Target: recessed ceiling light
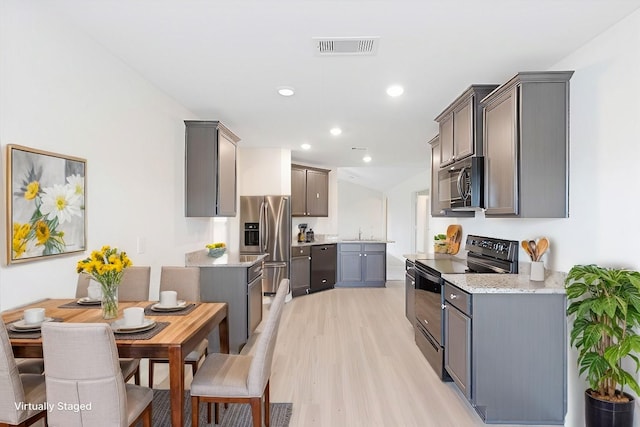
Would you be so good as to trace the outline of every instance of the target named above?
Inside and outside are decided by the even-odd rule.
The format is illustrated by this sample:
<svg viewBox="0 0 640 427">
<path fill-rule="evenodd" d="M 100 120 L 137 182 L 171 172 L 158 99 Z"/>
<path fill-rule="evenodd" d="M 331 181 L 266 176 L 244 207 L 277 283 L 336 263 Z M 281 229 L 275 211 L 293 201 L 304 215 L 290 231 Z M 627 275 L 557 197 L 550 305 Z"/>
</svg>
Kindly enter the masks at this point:
<svg viewBox="0 0 640 427">
<path fill-rule="evenodd" d="M 335 127 L 331 129 L 330 132 L 333 136 L 337 136 L 341 134 L 342 132 L 341 128 Z"/>
<path fill-rule="evenodd" d="M 372 158 L 370 155 L 365 155 L 362 160 L 366 163 L 371 162 Z"/>
<path fill-rule="evenodd" d="M 393 85 L 389 87 L 388 87 L 386 91 L 389 96 L 393 97 L 397 97 L 403 94 L 404 90 L 403 86 L 397 85 Z"/>
<path fill-rule="evenodd" d="M 293 87 L 285 86 L 281 86 L 277 88 L 278 93 L 282 96 L 288 97 L 294 95 L 295 92 Z"/>
<path fill-rule="evenodd" d="M 305 143 L 301 145 L 301 148 L 304 150 L 309 150 L 311 147 L 311 145 L 307 143 Z"/>
</svg>

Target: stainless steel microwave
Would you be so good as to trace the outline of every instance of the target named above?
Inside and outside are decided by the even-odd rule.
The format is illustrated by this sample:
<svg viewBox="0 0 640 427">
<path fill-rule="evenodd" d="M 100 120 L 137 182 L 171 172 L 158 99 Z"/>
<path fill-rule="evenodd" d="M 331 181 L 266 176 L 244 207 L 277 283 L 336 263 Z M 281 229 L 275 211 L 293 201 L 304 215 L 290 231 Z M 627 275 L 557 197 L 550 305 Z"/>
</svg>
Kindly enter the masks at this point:
<svg viewBox="0 0 640 427">
<path fill-rule="evenodd" d="M 448 206 L 448 209 L 455 210 L 472 210 L 480 208 L 484 208 L 483 186 L 484 176 L 484 158 L 479 156 L 464 159 L 440 170 L 438 174 L 438 195 L 441 206 Z"/>
</svg>

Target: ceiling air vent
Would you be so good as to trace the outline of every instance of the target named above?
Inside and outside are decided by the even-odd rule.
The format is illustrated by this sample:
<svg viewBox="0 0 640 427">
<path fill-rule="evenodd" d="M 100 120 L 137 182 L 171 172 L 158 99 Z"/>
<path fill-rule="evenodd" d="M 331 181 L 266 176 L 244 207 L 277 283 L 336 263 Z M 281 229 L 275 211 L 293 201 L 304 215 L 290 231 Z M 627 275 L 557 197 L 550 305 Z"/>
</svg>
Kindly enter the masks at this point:
<svg viewBox="0 0 640 427">
<path fill-rule="evenodd" d="M 379 38 L 378 36 L 371 37 L 313 37 L 315 53 L 319 56 L 363 55 L 374 55 L 377 53 Z"/>
</svg>

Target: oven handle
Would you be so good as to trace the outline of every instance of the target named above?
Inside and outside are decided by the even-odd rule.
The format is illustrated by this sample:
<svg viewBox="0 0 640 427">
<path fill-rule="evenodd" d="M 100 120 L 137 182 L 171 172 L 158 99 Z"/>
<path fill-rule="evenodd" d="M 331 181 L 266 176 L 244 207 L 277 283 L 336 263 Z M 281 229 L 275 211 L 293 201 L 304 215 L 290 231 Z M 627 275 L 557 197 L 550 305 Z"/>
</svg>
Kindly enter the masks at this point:
<svg viewBox="0 0 640 427">
<path fill-rule="evenodd" d="M 497 273 L 510 273 L 510 272 L 502 268 L 494 266 L 494 265 L 487 264 L 480 261 L 476 258 L 474 258 L 474 263 L 476 263 L 493 271 Z"/>
<path fill-rule="evenodd" d="M 416 266 L 415 269 L 416 274 L 430 281 L 438 283 L 441 281 L 441 277 L 434 275 L 430 273 L 424 269 Z"/>
</svg>

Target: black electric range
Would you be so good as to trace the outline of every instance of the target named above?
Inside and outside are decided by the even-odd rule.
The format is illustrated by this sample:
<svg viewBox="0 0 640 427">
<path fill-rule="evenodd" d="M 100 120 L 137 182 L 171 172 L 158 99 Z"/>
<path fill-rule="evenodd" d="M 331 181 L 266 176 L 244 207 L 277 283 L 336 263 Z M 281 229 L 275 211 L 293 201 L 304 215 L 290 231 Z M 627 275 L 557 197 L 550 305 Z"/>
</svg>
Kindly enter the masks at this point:
<svg viewBox="0 0 640 427">
<path fill-rule="evenodd" d="M 434 259 L 415 259 L 415 280 L 414 307 L 415 318 L 414 327 L 416 343 L 430 364 L 441 379 L 446 381 L 452 380 L 444 368 L 444 353 L 446 345 L 444 341 L 444 331 L 442 327 L 442 312 L 444 308 L 444 301 L 442 297 L 443 280 L 441 274 L 490 273 L 518 273 L 518 254 L 519 246 L 517 241 L 500 239 L 474 235 L 467 235 L 465 247 L 467 251 L 466 264 L 463 259 L 450 256 L 438 256 Z"/>
<path fill-rule="evenodd" d="M 467 253 L 466 264 L 462 258 L 451 257 L 445 258 L 440 257 L 435 259 L 416 259 L 416 263 L 428 270 L 433 274 L 439 275 L 444 274 L 479 273 L 518 273 L 518 257 L 519 245 L 517 241 L 473 235 L 468 235 L 466 240 L 465 249 Z"/>
</svg>

